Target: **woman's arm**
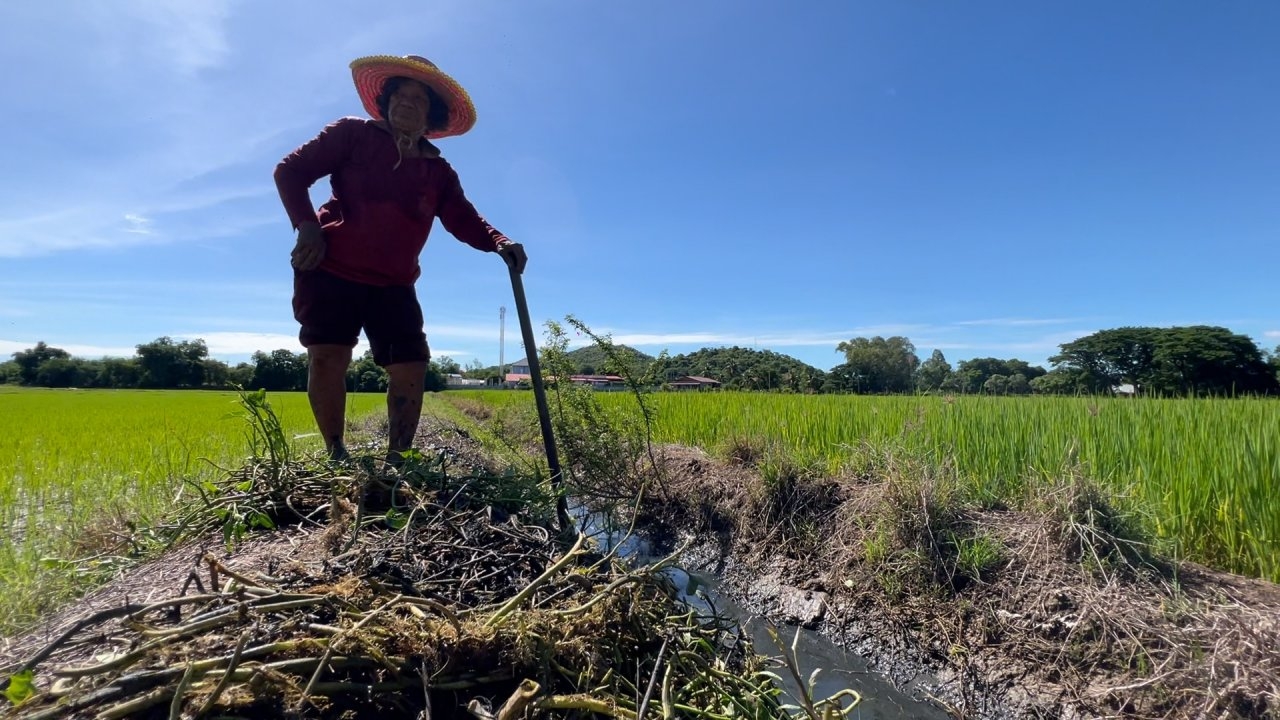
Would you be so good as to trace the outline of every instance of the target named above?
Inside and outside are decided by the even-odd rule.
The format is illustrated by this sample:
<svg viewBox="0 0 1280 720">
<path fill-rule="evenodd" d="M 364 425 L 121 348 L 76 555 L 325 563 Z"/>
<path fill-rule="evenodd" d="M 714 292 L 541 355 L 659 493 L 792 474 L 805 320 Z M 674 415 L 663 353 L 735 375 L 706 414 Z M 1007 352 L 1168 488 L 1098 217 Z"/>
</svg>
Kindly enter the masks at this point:
<svg viewBox="0 0 1280 720">
<path fill-rule="evenodd" d="M 491 225 L 479 214 L 463 192 L 456 172 L 448 163 L 444 162 L 444 174 L 436 212 L 445 229 L 461 241 L 482 251 L 495 252 L 500 246 L 511 242 L 508 238 Z"/>
<path fill-rule="evenodd" d="M 295 229 L 305 224 L 316 222 L 316 212 L 311 203 L 309 189 L 318 180 L 337 171 L 349 156 L 353 127 L 364 121 L 354 118 L 343 118 L 327 126 L 314 138 L 305 143 L 281 160 L 274 170 L 274 179 L 285 210 Z"/>
</svg>

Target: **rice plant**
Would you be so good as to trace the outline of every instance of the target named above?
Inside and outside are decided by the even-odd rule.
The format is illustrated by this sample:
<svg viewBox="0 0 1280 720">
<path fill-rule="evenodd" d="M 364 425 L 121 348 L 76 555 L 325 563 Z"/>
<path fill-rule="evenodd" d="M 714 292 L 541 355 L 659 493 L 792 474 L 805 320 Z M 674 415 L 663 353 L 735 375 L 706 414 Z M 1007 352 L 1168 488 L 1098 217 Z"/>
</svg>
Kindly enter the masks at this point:
<svg viewBox="0 0 1280 720">
<path fill-rule="evenodd" d="M 133 531 L 173 511 L 189 495 L 191 484 L 218 474 L 218 467 L 238 466 L 253 452 L 237 392 L 110 390 L 55 390 L 0 387 L 0 632 L 77 590 L 75 586 L 91 580 L 84 575 L 108 576 L 126 561 L 123 555 L 138 552 Z M 275 393 L 270 398 L 282 424 L 281 430 L 301 453 L 320 449 L 305 393 Z M 352 395 L 348 415 L 354 419 L 384 406 L 382 395 Z"/>
</svg>

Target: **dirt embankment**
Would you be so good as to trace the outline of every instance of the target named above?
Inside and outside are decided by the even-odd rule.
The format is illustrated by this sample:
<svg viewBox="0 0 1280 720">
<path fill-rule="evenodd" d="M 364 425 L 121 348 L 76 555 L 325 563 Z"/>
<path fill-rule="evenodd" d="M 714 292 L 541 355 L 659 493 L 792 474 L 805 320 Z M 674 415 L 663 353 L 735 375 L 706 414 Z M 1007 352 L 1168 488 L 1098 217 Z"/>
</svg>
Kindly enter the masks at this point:
<svg viewBox="0 0 1280 720">
<path fill-rule="evenodd" d="M 1083 484 L 1067 481 L 1051 492 L 1042 512 L 972 511 L 953 501 L 925 469 L 886 465 L 864 477 L 823 478 L 773 470 L 765 480 L 750 456 L 723 462 L 697 450 L 669 446 L 663 450 L 661 477 L 645 511 L 648 528 L 669 538 L 693 534 L 707 539 L 687 560 L 719 576 L 738 603 L 777 620 L 807 624 L 861 655 L 900 684 L 942 699 L 957 717 L 974 718 L 1280 718 L 1280 585 L 1217 572 L 1187 563 L 1174 565 L 1153 559 L 1117 534 L 1105 504 Z"/>
<path fill-rule="evenodd" d="M 553 506 L 536 481 L 492 468 L 465 432 L 428 418 L 415 443 L 427 460 L 396 470 L 373 465 L 329 470 L 247 467 L 206 496 L 216 513 L 194 513 L 191 522 L 243 518 L 245 537 L 229 551 L 214 526 L 161 557 L 135 568 L 22 636 L 0 640 L 0 718 L 317 717 L 446 718 L 595 717 L 633 718 L 669 705 L 702 717 L 732 701 L 752 717 L 782 716 L 778 700 L 760 674 L 761 661 L 721 626 L 689 614 L 659 566 L 632 567 L 600 554 L 581 538 L 561 538 L 547 525 Z"/>
</svg>

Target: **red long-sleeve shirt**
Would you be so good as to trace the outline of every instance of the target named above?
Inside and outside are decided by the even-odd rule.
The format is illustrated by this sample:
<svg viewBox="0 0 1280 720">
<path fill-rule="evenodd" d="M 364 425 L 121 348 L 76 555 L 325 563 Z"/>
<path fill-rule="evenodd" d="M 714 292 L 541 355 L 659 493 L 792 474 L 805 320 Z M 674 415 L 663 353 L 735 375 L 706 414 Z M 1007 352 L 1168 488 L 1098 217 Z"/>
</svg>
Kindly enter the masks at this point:
<svg viewBox="0 0 1280 720">
<path fill-rule="evenodd" d="M 464 195 L 456 172 L 429 143 L 423 142 L 431 157 L 401 158 L 389 131 L 372 120 L 348 117 L 330 124 L 319 135 L 293 151 L 278 164 L 273 175 L 284 207 L 295 228 L 304 222 L 319 221 L 324 231 L 327 252 L 319 268 L 348 280 L 380 286 L 412 285 L 420 274 L 419 259 L 435 218 L 439 217 L 445 229 L 460 240 L 482 251 L 492 251 L 508 239 L 486 222 Z M 314 210 L 307 190 L 326 174 L 331 178 L 332 196 L 318 211 Z"/>
</svg>

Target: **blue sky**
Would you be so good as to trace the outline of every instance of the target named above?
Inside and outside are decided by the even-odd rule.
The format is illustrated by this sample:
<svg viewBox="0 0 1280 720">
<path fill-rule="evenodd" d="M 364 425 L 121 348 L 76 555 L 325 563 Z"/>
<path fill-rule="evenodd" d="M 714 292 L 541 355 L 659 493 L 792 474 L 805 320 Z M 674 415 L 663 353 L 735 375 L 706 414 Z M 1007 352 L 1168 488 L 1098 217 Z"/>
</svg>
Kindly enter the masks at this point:
<svg viewBox="0 0 1280 720">
<path fill-rule="evenodd" d="M 259 349 L 298 348 L 290 307 L 292 234 L 270 176 L 277 160 L 335 118 L 361 113 L 347 63 L 366 54 L 425 54 L 470 90 L 480 118 L 472 133 L 440 142 L 479 210 L 530 253 L 524 281 L 535 325 L 570 314 L 651 354 L 736 344 L 786 353 L 825 370 L 841 361 L 834 346 L 854 336 L 906 335 L 923 360 L 936 347 L 952 361 L 989 355 L 1044 364 L 1059 344 L 1101 329 L 1130 325 L 1215 324 L 1252 336 L 1265 350 L 1280 345 L 1280 48 L 1280 4 L 1272 2 L 783 2 L 417 1 L 49 0 L 0 6 L 5 171 L 0 176 L 0 358 L 42 340 L 84 356 L 125 355 L 156 337 L 205 338 L 214 356 L 234 362 Z M 498 361 L 499 306 L 507 306 L 506 361 L 522 355 L 508 277 L 500 260 L 456 241 L 437 225 L 424 253 L 420 292 L 434 354 L 492 365 Z M 317 205 L 329 194 L 324 180 L 312 190 Z"/>
</svg>

